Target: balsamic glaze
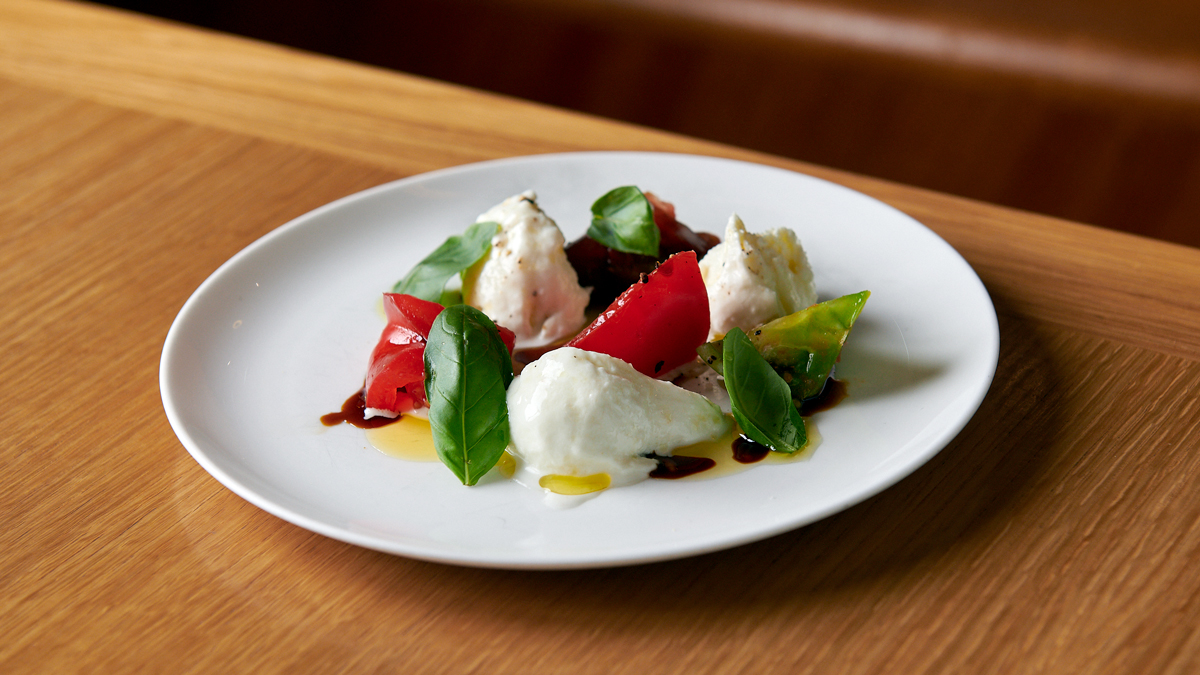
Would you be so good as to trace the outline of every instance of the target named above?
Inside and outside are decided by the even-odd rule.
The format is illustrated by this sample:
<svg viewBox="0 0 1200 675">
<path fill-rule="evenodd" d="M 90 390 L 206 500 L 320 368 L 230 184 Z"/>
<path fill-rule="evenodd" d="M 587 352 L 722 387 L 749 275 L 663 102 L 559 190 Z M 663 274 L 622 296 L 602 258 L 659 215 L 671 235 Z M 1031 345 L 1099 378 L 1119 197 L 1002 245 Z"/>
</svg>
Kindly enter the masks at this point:
<svg viewBox="0 0 1200 675">
<path fill-rule="evenodd" d="M 343 422 L 362 429 L 378 428 L 398 421 L 402 416 L 392 418 L 377 416 L 369 419 L 365 418 L 365 390 L 359 390 L 346 399 L 339 412 L 322 415 L 319 421 L 326 426 L 335 426 Z M 648 475 L 652 478 L 669 479 L 679 479 L 706 471 L 716 466 L 716 462 L 710 458 L 683 456 L 665 456 L 652 454 L 647 456 L 657 462 L 657 467 Z M 803 402 L 799 411 L 804 417 L 833 408 L 848 396 L 845 382 L 830 377 L 826 382 L 820 394 Z M 733 457 L 738 463 L 747 464 L 762 461 L 770 453 L 770 448 L 741 435 L 732 442 Z M 518 351 L 513 353 L 514 361 L 523 364 L 536 360 L 541 354 L 559 345 L 539 349 Z"/>
<path fill-rule="evenodd" d="M 705 471 L 714 467 L 717 463 L 710 458 L 683 456 L 664 456 L 653 454 L 647 456 L 657 461 L 658 466 L 648 474 L 651 478 L 678 479 Z"/>
<path fill-rule="evenodd" d="M 732 443 L 733 459 L 741 464 L 749 464 L 759 462 L 766 458 L 770 451 L 769 447 L 752 440 L 744 435 L 740 435 Z"/>
<path fill-rule="evenodd" d="M 715 467 L 715 461 L 710 459 L 684 456 L 664 456 L 652 454 L 648 457 L 657 460 L 658 466 L 649 475 L 653 478 L 661 478 L 674 479 L 696 474 Z M 803 402 L 800 408 L 802 416 L 807 416 L 833 408 L 847 397 L 847 387 L 844 382 L 830 377 L 826 382 L 820 394 Z M 731 445 L 734 460 L 745 465 L 762 461 L 770 454 L 770 448 L 740 434 Z"/>
<path fill-rule="evenodd" d="M 800 414 L 806 417 L 833 408 L 847 397 L 847 384 L 830 376 L 826 381 L 822 391 L 816 396 L 803 401 L 800 408 Z"/>
<path fill-rule="evenodd" d="M 331 413 L 321 416 L 320 421 L 324 426 L 335 426 L 343 422 L 362 429 L 369 429 L 378 428 L 398 421 L 402 416 L 391 418 L 380 416 L 376 416 L 369 419 L 365 418 L 365 390 L 359 390 L 346 399 L 339 412 Z"/>
</svg>

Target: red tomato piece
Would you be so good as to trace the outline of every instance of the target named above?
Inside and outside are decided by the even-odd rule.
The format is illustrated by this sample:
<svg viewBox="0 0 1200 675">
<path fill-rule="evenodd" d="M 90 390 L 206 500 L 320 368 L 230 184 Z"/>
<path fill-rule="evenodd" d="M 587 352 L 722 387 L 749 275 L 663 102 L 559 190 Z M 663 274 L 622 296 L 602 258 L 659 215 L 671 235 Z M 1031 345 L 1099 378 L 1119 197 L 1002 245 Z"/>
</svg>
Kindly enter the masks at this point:
<svg viewBox="0 0 1200 675">
<path fill-rule="evenodd" d="M 409 295 L 384 293 L 384 308 L 388 322 L 371 356 L 365 383 L 365 407 L 397 413 L 402 413 L 427 405 L 424 384 L 423 351 L 428 334 L 434 320 L 444 307 L 440 304 L 423 300 Z"/>
<path fill-rule="evenodd" d="M 435 318 L 444 309 L 442 305 L 404 294 L 384 293 L 384 309 L 388 322 L 371 356 L 365 382 L 365 407 L 397 413 L 407 412 L 427 405 L 424 383 L 425 375 L 423 353 L 430 329 Z M 511 353 L 514 347 L 515 335 L 510 329 L 498 326 L 501 337 Z"/>
<path fill-rule="evenodd" d="M 625 360 L 640 372 L 654 378 L 696 358 L 696 348 L 706 341 L 710 325 L 708 299 L 695 252 L 685 251 L 669 258 L 643 280 L 631 285 L 591 324 L 569 342 L 568 346 L 606 354 Z"/>
</svg>

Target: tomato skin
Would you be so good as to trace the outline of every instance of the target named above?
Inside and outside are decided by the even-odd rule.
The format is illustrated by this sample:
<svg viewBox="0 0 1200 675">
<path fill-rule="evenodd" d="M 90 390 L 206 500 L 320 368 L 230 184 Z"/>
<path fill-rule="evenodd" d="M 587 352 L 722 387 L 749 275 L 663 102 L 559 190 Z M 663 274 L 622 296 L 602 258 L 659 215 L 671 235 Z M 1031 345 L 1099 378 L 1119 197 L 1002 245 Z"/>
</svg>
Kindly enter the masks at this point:
<svg viewBox="0 0 1200 675">
<path fill-rule="evenodd" d="M 441 304 L 424 300 L 410 295 L 391 293 L 384 293 L 383 306 L 388 325 L 380 339 L 386 339 L 394 344 L 405 344 L 415 340 L 423 342 L 427 337 L 433 322 L 444 308 Z"/>
<path fill-rule="evenodd" d="M 425 342 L 434 319 L 443 309 L 442 305 L 408 295 L 385 293 L 383 305 L 388 322 L 371 356 L 365 382 L 365 407 L 399 413 L 406 412 L 426 405 L 423 354 Z"/>
<path fill-rule="evenodd" d="M 569 342 L 568 346 L 606 354 L 625 360 L 640 372 L 652 377 L 665 373 L 696 358 L 696 349 L 707 340 L 710 323 L 708 299 L 695 251 L 685 251 L 670 257 L 646 277 L 628 288 L 591 324 Z"/>
<path fill-rule="evenodd" d="M 384 293 L 384 309 L 388 322 L 371 356 L 365 381 L 365 407 L 400 413 L 427 406 L 424 384 L 425 375 L 423 354 L 429 331 L 435 318 L 444 309 L 442 305 L 404 294 Z M 515 335 L 510 329 L 498 326 L 501 337 L 511 353 L 514 347 Z"/>
</svg>

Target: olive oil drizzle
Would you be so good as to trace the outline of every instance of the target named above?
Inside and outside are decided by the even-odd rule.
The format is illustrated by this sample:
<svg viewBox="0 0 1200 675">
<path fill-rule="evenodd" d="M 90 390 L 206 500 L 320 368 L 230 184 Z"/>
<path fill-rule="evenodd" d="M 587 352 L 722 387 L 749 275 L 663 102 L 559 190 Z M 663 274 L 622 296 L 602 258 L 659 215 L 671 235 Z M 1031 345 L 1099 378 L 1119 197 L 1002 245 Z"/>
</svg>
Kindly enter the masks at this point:
<svg viewBox="0 0 1200 675">
<path fill-rule="evenodd" d="M 732 466 L 755 464 L 768 459 L 786 462 L 807 457 L 820 439 L 819 433 L 810 439 L 810 445 L 802 452 L 795 455 L 781 455 L 739 433 L 734 433 L 723 440 L 680 448 L 682 454 L 664 455 L 650 454 L 658 466 L 648 474 L 652 478 L 673 480 L 699 476 L 720 467 L 714 476 L 739 471 Z M 362 429 L 375 430 L 396 423 L 411 416 L 365 418 L 365 391 L 359 390 L 346 399 L 340 411 L 321 416 L 320 421 L 324 426 L 335 426 L 343 422 Z M 414 429 L 403 434 L 384 435 L 379 432 L 369 433 L 368 438 L 375 447 L 386 454 L 412 461 L 434 461 L 437 457 L 432 451 L 432 438 L 429 439 L 429 451 L 402 452 L 390 437 L 407 439 L 402 443 L 407 446 L 411 444 Z M 832 408 L 847 397 L 847 387 L 844 381 L 829 378 L 820 395 L 803 402 L 800 410 L 804 418 Z M 691 447 L 695 451 L 705 445 L 704 454 L 712 454 L 717 443 L 731 450 L 734 465 L 708 457 L 686 454 Z M 507 479 L 512 477 L 514 468 L 511 457 L 507 457 L 508 463 L 501 472 Z M 424 423 L 423 419 L 411 420 Z"/>
</svg>

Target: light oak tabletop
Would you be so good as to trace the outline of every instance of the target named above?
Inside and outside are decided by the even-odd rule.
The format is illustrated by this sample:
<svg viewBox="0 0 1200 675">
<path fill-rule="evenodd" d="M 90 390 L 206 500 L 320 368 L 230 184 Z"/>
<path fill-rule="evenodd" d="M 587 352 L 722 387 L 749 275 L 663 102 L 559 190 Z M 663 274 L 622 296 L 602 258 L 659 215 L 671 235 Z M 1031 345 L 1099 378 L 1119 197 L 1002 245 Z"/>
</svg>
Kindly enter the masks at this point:
<svg viewBox="0 0 1200 675">
<path fill-rule="evenodd" d="M 982 204 L 80 4 L 49 0 L 0 0 L 0 439 L 0 672 L 808 673 L 1035 672 L 1194 673 L 1200 664 L 1200 251 Z M 181 446 L 164 416 L 157 380 L 162 345 L 174 317 L 194 289 L 223 262 L 265 233 L 326 202 L 393 179 L 484 159 L 550 152 L 605 149 L 672 151 L 739 158 L 817 175 L 879 198 L 925 223 L 961 252 L 982 278 L 1000 315 L 1001 351 L 995 382 L 975 417 L 952 443 L 913 475 L 865 502 L 804 528 L 730 550 L 665 563 L 589 571 L 544 572 L 472 569 L 405 559 L 345 544 L 293 526 L 243 501 L 207 474 Z"/>
</svg>

